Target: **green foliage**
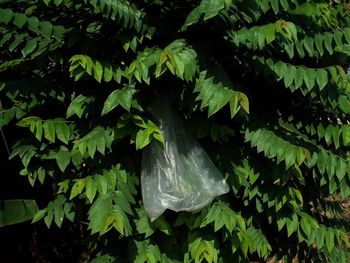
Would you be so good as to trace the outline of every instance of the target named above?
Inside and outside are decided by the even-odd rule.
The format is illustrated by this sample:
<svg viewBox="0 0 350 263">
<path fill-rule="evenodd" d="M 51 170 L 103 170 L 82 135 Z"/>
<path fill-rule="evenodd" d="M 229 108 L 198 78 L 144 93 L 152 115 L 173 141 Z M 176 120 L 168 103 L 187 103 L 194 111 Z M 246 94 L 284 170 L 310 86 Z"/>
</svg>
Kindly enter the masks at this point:
<svg viewBox="0 0 350 263">
<path fill-rule="evenodd" d="M 197 54 L 194 50 L 188 47 L 183 39 L 179 39 L 174 41 L 167 46 L 163 50 L 156 47 L 151 49 L 147 48 L 142 52 L 138 54 L 137 58 L 132 62 L 129 68 L 128 72 L 138 80 L 139 82 L 143 81 L 149 84 L 150 80 L 149 68 L 156 65 L 156 70 L 153 72 L 156 78 L 159 78 L 165 71 L 169 70 L 172 74 L 176 75 L 181 79 L 188 81 L 192 80 L 197 70 L 196 61 Z"/>
<path fill-rule="evenodd" d="M 87 97 L 83 95 L 79 95 L 73 99 L 67 109 L 66 116 L 68 118 L 74 115 L 76 115 L 80 118 L 82 118 L 82 116 L 86 108 L 86 105 L 93 101 L 93 98 L 91 97 Z"/>
<path fill-rule="evenodd" d="M 64 119 L 59 118 L 52 120 L 46 120 L 44 121 L 38 117 L 34 116 L 24 118 L 16 124 L 21 127 L 26 127 L 30 129 L 30 130 L 39 141 L 41 141 L 43 137 L 47 140 L 54 143 L 57 137 L 63 143 L 67 144 L 70 138 L 71 131 L 69 127 L 66 123 Z"/>
<path fill-rule="evenodd" d="M 23 199 L 19 200 L 1 200 L 0 219 L 0 227 L 11 225 L 24 222 L 32 219 L 35 214 L 37 213 L 38 209 L 38 207 L 35 201 L 36 200 L 30 200 Z"/>
<path fill-rule="evenodd" d="M 161 253 L 158 247 L 154 245 L 150 244 L 146 241 L 146 242 L 143 241 L 139 242 L 135 241 L 138 253 L 134 261 L 134 262 L 138 263 L 145 262 L 150 262 L 148 263 L 155 262 L 162 262 Z"/>
<path fill-rule="evenodd" d="M 102 111 L 102 115 L 105 115 L 119 105 L 121 105 L 125 110 L 130 111 L 130 110 L 132 103 L 132 98 L 134 91 L 133 87 L 128 86 L 126 88 L 113 91 L 107 98 L 104 104 L 103 110 Z"/>
<path fill-rule="evenodd" d="M 295 145 L 277 136 L 273 132 L 263 128 L 252 131 L 246 129 L 245 140 L 250 142 L 251 147 L 256 147 L 258 152 L 263 152 L 265 156 L 271 159 L 277 158 L 276 159 L 277 164 L 283 160 L 287 169 L 294 165 L 300 166 L 307 158 L 310 159 L 311 155 L 308 149 Z"/>
<path fill-rule="evenodd" d="M 288 262 L 296 259 L 302 262 L 350 262 L 349 226 L 343 206 L 350 196 L 350 126 L 348 122 L 350 111 L 350 80 L 348 75 L 350 48 L 350 32 L 349 5 L 343 1 L 254 0 L 150 1 L 72 0 L 12 1 L 0 1 L 0 127 L 12 145 L 11 162 L 20 162 L 19 174 L 38 190 L 44 188 L 47 200 L 39 202 L 40 210 L 29 208 L 22 201 L 0 210 L 1 226 L 25 220 L 61 228 L 66 225 L 79 231 L 87 247 L 96 249 L 88 257 L 94 262 L 237 262 L 265 261 L 271 258 Z M 161 147 L 167 147 L 161 131 L 161 124 L 152 114 L 152 102 L 159 94 L 165 96 L 184 121 L 186 130 L 203 146 L 230 186 L 231 191 L 197 212 L 167 212 L 152 223 L 143 207 L 139 181 L 142 159 L 140 151 L 154 141 Z"/>
<path fill-rule="evenodd" d="M 46 225 L 49 229 L 53 221 L 60 228 L 62 224 L 65 217 L 66 218 L 71 221 L 73 222 L 75 214 L 75 212 L 70 210 L 72 210 L 72 203 L 68 202 L 64 196 L 62 195 L 58 195 L 53 201 L 49 202 L 46 208 L 38 211 L 34 216 L 32 220 L 32 224 L 42 219 L 43 218 Z"/>
<path fill-rule="evenodd" d="M 101 12 L 103 16 L 109 19 L 115 20 L 119 22 L 122 26 L 126 28 L 130 28 L 134 27 L 138 31 L 140 31 L 142 26 L 142 21 L 144 14 L 133 6 L 132 4 L 127 1 L 121 0 L 117 1 L 103 0 L 90 0 L 89 2 L 95 9 L 95 11 Z"/>
<path fill-rule="evenodd" d="M 53 50 L 59 47 L 63 44 L 64 39 L 67 29 L 60 25 L 56 26 L 48 21 L 40 21 L 36 16 L 30 17 L 25 14 L 13 12 L 11 9 L 6 9 L 0 8 L 0 23 L 3 25 L 11 25 L 11 27 L 15 27 L 1 34 L 0 46 L 8 45 L 8 50 L 12 52 L 13 51 L 21 48 L 22 57 L 25 58 L 29 56 L 32 58 L 38 56 L 47 51 Z M 28 31 L 22 34 L 21 32 L 24 28 Z M 7 62 L 7 66 L 3 65 L 1 66 L 6 68 L 9 66 Z M 35 36 L 30 36 L 31 32 Z"/>
<path fill-rule="evenodd" d="M 108 82 L 112 80 L 112 79 L 117 82 L 121 83 L 121 77 L 127 77 L 126 73 L 122 70 L 108 63 L 93 59 L 86 55 L 74 55 L 69 61 L 71 64 L 69 70 L 72 78 L 73 76 L 75 81 L 77 81 L 83 76 L 87 74 L 94 77 L 96 81 L 101 82 L 102 80 Z"/>
<path fill-rule="evenodd" d="M 208 118 L 212 115 L 217 112 L 227 104 L 229 104 L 230 108 L 231 118 L 238 112 L 241 107 L 245 110 L 245 112 L 249 113 L 249 104 L 247 96 L 241 92 L 237 92 L 229 88 L 225 87 L 220 83 L 216 84 L 213 80 L 214 77 L 206 78 L 206 72 L 201 72 L 199 79 L 197 79 L 195 87 L 194 92 L 199 92 L 196 100 L 201 100 L 201 109 L 208 107 Z"/>
<path fill-rule="evenodd" d="M 184 26 L 183 25 L 184 28 L 196 23 L 200 20 L 203 15 L 204 15 L 203 19 L 204 21 L 214 17 L 217 16 L 220 11 L 226 8 L 227 10 L 232 4 L 232 0 L 202 0 L 200 4 L 193 10 L 189 13 L 186 19 Z"/>
<path fill-rule="evenodd" d="M 110 129 L 105 129 L 101 126 L 97 126 L 91 131 L 83 137 L 75 141 L 72 150 L 74 153 L 79 152 L 83 158 L 84 157 L 88 154 L 93 159 L 96 152 L 97 151 L 104 155 L 105 153 L 105 149 L 108 148 L 110 149 L 112 143 L 114 139 L 114 131 Z"/>
</svg>

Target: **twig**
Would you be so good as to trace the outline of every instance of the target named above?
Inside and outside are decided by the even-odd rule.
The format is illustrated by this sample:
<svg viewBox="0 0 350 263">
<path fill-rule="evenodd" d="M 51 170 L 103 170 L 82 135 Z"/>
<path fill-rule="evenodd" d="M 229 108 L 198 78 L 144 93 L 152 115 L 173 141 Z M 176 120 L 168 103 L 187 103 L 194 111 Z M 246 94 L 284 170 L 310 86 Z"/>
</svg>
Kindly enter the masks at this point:
<svg viewBox="0 0 350 263">
<path fill-rule="evenodd" d="M 5 147 L 9 156 L 10 156 L 10 152 L 8 144 L 4 133 L 2 129 L 3 128 L 0 128 L 0 132 L 5 145 Z M 0 100 L 0 108 L 2 111 L 2 104 Z"/>
</svg>

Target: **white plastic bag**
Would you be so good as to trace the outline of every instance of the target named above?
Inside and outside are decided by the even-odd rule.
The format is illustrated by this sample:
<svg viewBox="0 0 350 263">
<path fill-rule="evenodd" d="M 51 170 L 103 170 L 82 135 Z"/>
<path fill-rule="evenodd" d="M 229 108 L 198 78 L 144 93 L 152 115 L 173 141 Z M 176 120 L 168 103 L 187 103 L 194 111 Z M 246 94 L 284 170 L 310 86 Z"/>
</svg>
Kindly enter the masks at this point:
<svg viewBox="0 0 350 263">
<path fill-rule="evenodd" d="M 212 201 L 214 197 L 227 193 L 229 188 L 223 177 L 214 165 L 207 154 L 195 139 L 187 134 L 180 119 L 170 108 L 167 102 L 164 102 L 150 109 L 153 115 L 158 119 L 165 143 L 164 147 L 154 142 L 144 149 L 142 157 L 141 185 L 142 191 L 142 195 L 145 209 L 152 221 L 161 215 L 167 208 L 176 211 L 193 211 L 203 207 Z"/>
</svg>

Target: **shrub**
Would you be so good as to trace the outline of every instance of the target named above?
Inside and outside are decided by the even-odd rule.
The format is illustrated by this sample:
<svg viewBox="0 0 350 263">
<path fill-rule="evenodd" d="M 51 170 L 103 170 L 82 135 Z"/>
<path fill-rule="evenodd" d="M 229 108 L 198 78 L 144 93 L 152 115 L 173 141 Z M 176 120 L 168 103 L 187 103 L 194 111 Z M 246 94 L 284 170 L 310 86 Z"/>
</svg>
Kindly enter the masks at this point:
<svg viewBox="0 0 350 263">
<path fill-rule="evenodd" d="M 53 193 L 53 199 L 34 216 L 33 223 L 43 219 L 46 225 L 78 224 L 92 247 L 90 258 L 96 256 L 93 262 L 131 261 L 140 262 L 223 262 L 297 258 L 308 261 L 349 262 L 349 225 L 343 214 L 342 202 L 350 196 L 350 164 L 348 153 L 350 142 L 350 127 L 348 120 L 350 109 L 350 83 L 346 72 L 350 50 L 349 6 L 345 1 L 258 0 L 209 0 L 195 1 L 59 0 L 17 1 L 1 0 L 0 5 L 0 44 L 1 108 L 0 127 L 16 138 L 10 158 L 19 157 L 24 167 L 20 172 L 34 188 L 41 184 Z M 173 107 L 183 118 L 190 132 L 197 137 L 227 181 L 232 190 L 197 212 L 167 212 L 152 224 L 143 209 L 139 183 L 141 151 L 153 140 L 163 141 L 156 121 L 146 109 L 158 93 L 168 93 Z"/>
</svg>

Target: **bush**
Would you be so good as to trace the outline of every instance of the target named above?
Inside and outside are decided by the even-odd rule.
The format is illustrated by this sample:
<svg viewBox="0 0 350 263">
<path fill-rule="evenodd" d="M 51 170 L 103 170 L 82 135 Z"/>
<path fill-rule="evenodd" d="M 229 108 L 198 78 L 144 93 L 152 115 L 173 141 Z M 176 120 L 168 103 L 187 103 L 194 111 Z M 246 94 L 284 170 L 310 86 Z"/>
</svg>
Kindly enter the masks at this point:
<svg viewBox="0 0 350 263">
<path fill-rule="evenodd" d="M 75 224 L 81 230 L 90 250 L 88 260 L 95 262 L 131 261 L 140 262 L 239 262 L 275 259 L 335 262 L 350 262 L 348 226 L 341 203 L 350 196 L 350 164 L 348 153 L 350 142 L 350 82 L 346 73 L 350 51 L 349 5 L 342 1 L 260 0 L 221 0 L 183 1 L 71 0 L 17 1 L 1 0 L 0 5 L 0 71 L 1 109 L 0 126 L 15 139 L 10 158 L 19 157 L 23 166 L 20 175 L 25 176 L 33 187 L 43 184 L 54 196 L 33 218 L 33 223 L 43 219 L 47 227 Z M 173 107 L 183 118 L 189 131 L 197 137 L 227 181 L 232 190 L 197 212 L 167 212 L 152 223 L 143 209 L 139 180 L 142 149 L 154 140 L 163 141 L 156 121 L 146 108 L 159 93 L 167 94 Z"/>
</svg>

